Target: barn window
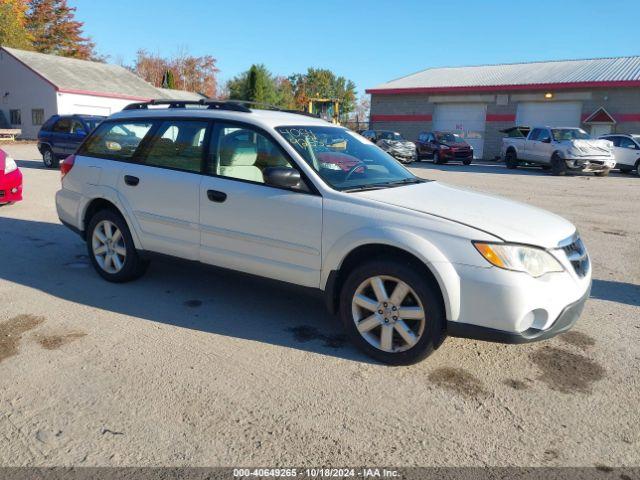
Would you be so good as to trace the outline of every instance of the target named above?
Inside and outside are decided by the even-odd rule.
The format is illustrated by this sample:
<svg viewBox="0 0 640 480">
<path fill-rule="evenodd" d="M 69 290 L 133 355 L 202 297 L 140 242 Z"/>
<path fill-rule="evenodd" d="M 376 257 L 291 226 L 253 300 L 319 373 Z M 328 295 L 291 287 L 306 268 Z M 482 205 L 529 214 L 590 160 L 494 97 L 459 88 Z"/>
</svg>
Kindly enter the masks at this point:
<svg viewBox="0 0 640 480">
<path fill-rule="evenodd" d="M 32 112 L 32 123 L 34 126 L 38 126 L 43 124 L 44 122 L 44 109 L 32 109 L 31 114 Z"/>
<path fill-rule="evenodd" d="M 21 125 L 21 110 L 17 109 L 13 110 L 10 110 L 10 123 L 13 125 Z"/>
</svg>

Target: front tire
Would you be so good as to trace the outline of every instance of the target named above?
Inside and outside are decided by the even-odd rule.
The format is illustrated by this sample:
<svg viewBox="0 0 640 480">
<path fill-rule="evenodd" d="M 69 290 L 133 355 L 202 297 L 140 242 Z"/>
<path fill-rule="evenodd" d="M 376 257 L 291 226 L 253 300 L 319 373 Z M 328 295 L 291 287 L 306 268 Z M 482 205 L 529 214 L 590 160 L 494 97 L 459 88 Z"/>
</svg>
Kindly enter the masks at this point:
<svg viewBox="0 0 640 480">
<path fill-rule="evenodd" d="M 565 160 L 558 155 L 554 154 L 551 160 L 551 169 L 552 175 L 557 176 L 565 176 L 567 172 L 567 168 Z"/>
<path fill-rule="evenodd" d="M 433 163 L 436 164 L 440 165 L 446 163 L 446 161 L 442 159 L 439 153 L 437 151 L 433 153 Z"/>
<path fill-rule="evenodd" d="M 507 169 L 516 169 L 518 166 L 517 157 L 514 151 L 511 150 L 506 152 L 505 159 L 505 164 Z"/>
<path fill-rule="evenodd" d="M 42 152 L 43 163 L 47 169 L 57 168 L 59 164 L 59 160 L 50 147 L 44 146 Z"/>
<path fill-rule="evenodd" d="M 462 161 L 463 165 L 467 166 L 471 164 L 472 162 L 472 160 L 470 159 L 466 159 Z"/>
<path fill-rule="evenodd" d="M 148 262 L 140 258 L 134 244 L 129 228 L 121 215 L 111 210 L 101 210 L 91 218 L 87 231 L 87 241 L 88 255 L 96 271 L 107 281 L 117 283 L 126 282 L 140 277 L 147 270 Z"/>
<path fill-rule="evenodd" d="M 425 275 L 401 260 L 372 260 L 353 270 L 346 279 L 340 294 L 340 317 L 348 334 L 355 345 L 366 354 L 383 363 L 394 365 L 408 365 L 421 361 L 432 353 L 441 343 L 444 333 L 445 317 L 439 292 L 435 286 L 425 279 Z"/>
</svg>

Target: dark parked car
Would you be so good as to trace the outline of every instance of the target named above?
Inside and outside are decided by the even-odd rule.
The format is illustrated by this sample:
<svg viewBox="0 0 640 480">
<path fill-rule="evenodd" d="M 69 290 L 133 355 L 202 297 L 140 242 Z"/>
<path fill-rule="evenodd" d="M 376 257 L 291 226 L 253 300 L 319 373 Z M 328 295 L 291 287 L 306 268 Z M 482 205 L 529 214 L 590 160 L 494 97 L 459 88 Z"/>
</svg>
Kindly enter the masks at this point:
<svg viewBox="0 0 640 480">
<path fill-rule="evenodd" d="M 410 163 L 416 160 L 416 144 L 403 138 L 401 134 L 397 132 L 386 130 L 367 130 L 362 132 L 362 136 L 368 139 L 377 145 L 382 149 L 402 163 Z"/>
<path fill-rule="evenodd" d="M 418 158 L 432 158 L 434 163 L 438 164 L 442 164 L 452 160 L 460 161 L 465 165 L 471 164 L 473 159 L 473 148 L 461 137 L 458 134 L 450 132 L 439 132 L 424 132 L 420 134 L 416 145 Z"/>
<path fill-rule="evenodd" d="M 102 116 L 78 115 L 54 115 L 43 124 L 38 134 L 38 148 L 43 158 L 43 162 L 47 168 L 57 168 L 60 160 L 65 158 L 75 152 L 77 147 L 82 143 L 87 135 L 106 117 Z"/>
</svg>

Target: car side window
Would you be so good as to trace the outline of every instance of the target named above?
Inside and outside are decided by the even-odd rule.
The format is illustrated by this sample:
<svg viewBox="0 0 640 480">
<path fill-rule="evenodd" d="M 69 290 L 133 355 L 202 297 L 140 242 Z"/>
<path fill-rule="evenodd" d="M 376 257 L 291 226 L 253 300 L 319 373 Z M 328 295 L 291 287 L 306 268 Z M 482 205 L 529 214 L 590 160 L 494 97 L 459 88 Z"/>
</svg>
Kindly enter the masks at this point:
<svg viewBox="0 0 640 480">
<path fill-rule="evenodd" d="M 52 130 L 56 133 L 69 133 L 71 128 L 71 120 L 67 118 L 62 118 L 57 121 Z"/>
<path fill-rule="evenodd" d="M 140 158 L 141 163 L 152 166 L 182 170 L 190 172 L 201 172 L 204 149 L 204 139 L 209 123 L 205 121 L 189 120 L 162 121 L 145 148 Z"/>
<path fill-rule="evenodd" d="M 81 155 L 120 160 L 129 160 L 133 157 L 142 141 L 150 131 L 153 124 L 151 121 L 130 121 L 126 122 L 105 122 L 100 124 L 89 138 L 83 145 L 78 153 Z"/>
<path fill-rule="evenodd" d="M 217 123 L 211 138 L 210 157 L 207 169 L 209 173 L 225 177 L 260 183 L 264 183 L 263 172 L 266 168 L 273 167 L 294 168 L 287 157 L 283 153 L 281 148 L 270 138 L 247 125 L 242 125 L 223 123 Z"/>
<path fill-rule="evenodd" d="M 72 134 L 83 131 L 87 131 L 86 130 L 83 124 L 79 121 L 74 119 L 71 123 L 70 132 Z"/>
<path fill-rule="evenodd" d="M 534 141 L 536 141 L 540 139 L 540 135 L 542 131 L 543 130 L 539 129 L 535 128 L 537 129 L 533 129 L 528 139 Z"/>
<path fill-rule="evenodd" d="M 635 149 L 636 149 L 636 145 L 635 144 L 630 138 L 624 137 L 618 137 L 619 139 L 619 145 L 615 145 L 622 148 Z"/>
</svg>

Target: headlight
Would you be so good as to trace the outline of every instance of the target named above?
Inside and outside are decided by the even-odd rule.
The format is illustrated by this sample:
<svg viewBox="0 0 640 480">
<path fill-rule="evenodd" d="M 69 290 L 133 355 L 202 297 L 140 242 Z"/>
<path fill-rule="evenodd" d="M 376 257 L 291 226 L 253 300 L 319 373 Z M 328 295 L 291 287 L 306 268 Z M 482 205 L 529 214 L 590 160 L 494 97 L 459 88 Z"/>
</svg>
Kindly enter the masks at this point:
<svg viewBox="0 0 640 480">
<path fill-rule="evenodd" d="M 508 270 L 525 272 L 534 277 L 539 277 L 547 273 L 554 272 L 560 272 L 564 270 L 562 266 L 553 256 L 543 249 L 513 244 L 505 244 L 473 242 L 474 246 L 478 251 L 488 262 L 497 267 Z"/>
<path fill-rule="evenodd" d="M 450 148 L 449 146 L 445 145 L 440 145 L 440 149 L 445 150 L 449 150 Z"/>
<path fill-rule="evenodd" d="M 17 165 L 14 159 L 10 157 L 6 156 L 8 157 L 5 157 L 5 166 L 4 173 L 7 174 L 17 170 Z"/>
</svg>

